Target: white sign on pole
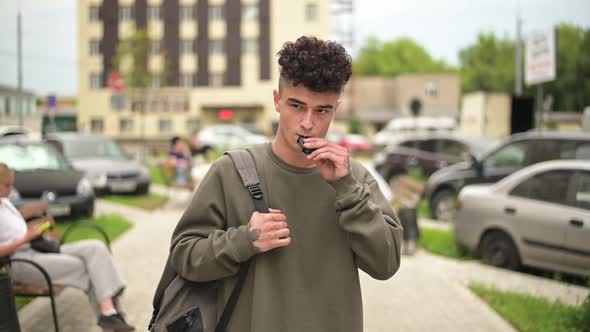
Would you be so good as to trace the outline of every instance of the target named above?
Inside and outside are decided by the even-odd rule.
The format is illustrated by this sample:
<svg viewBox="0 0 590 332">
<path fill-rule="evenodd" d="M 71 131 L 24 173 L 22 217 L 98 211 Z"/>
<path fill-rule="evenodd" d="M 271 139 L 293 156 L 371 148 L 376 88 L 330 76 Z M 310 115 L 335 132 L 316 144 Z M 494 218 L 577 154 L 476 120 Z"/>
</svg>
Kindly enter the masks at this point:
<svg viewBox="0 0 590 332">
<path fill-rule="evenodd" d="M 556 46 L 555 29 L 546 32 L 533 34 L 528 37 L 526 43 L 526 56 L 525 61 L 526 65 L 525 76 L 525 81 L 527 85 L 537 84 L 554 80 L 556 77 Z"/>
</svg>

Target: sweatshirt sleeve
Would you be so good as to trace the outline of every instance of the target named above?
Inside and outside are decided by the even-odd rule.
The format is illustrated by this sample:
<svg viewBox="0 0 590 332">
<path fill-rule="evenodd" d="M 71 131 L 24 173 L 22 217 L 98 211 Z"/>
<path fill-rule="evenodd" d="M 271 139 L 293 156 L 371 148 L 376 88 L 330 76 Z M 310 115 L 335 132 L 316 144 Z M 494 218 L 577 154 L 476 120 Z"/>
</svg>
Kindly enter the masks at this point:
<svg viewBox="0 0 590 332">
<path fill-rule="evenodd" d="M 223 159 L 231 164 L 230 158 L 222 158 L 213 164 L 211 168 L 192 196 L 191 201 L 185 210 L 173 233 L 171 248 L 171 265 L 183 277 L 192 281 L 205 281 L 216 280 L 236 274 L 239 270 L 241 264 L 257 253 L 257 251 L 248 235 L 247 225 L 227 228 L 229 223 L 226 216 L 226 204 L 221 175 L 223 167 L 219 166 Z"/>
<path fill-rule="evenodd" d="M 329 182 L 336 192 L 335 208 L 339 215 L 339 224 L 349 235 L 353 252 L 356 257 L 357 266 L 375 279 L 385 280 L 391 277 L 399 268 L 402 236 L 403 229 L 389 202 L 384 197 L 375 179 L 364 169 L 363 183 L 358 181 L 352 173 L 338 180 Z"/>
</svg>

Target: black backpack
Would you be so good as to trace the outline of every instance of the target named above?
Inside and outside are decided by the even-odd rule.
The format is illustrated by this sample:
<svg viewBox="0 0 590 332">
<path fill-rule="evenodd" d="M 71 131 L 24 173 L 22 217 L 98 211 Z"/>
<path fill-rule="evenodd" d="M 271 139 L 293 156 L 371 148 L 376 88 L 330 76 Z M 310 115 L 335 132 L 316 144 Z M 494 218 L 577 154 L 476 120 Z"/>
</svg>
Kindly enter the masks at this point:
<svg viewBox="0 0 590 332">
<path fill-rule="evenodd" d="M 153 301 L 153 313 L 147 330 L 153 332 L 223 332 L 226 328 L 243 286 L 252 258 L 242 264 L 238 273 L 236 285 L 222 313 L 218 317 L 217 308 L 217 291 L 218 281 L 204 282 L 191 282 L 178 275 L 171 266 L 169 256 L 156 290 Z M 227 151 L 234 164 L 244 184 L 254 201 L 256 210 L 261 213 L 270 213 L 264 200 L 252 155 L 247 150 Z"/>
</svg>

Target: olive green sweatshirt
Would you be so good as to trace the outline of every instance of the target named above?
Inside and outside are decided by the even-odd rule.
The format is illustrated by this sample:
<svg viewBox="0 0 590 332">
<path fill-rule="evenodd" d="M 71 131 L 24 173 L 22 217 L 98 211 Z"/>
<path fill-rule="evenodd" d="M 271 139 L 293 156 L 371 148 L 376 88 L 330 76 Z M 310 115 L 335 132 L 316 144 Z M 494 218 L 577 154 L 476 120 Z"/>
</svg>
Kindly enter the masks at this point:
<svg viewBox="0 0 590 332">
<path fill-rule="evenodd" d="M 383 280 L 391 277 L 399 269 L 402 228 L 390 205 L 383 196 L 375 180 L 361 164 L 351 160 L 351 174 L 333 182 L 324 181 L 317 168 L 308 169 L 293 167 L 282 160 L 273 152 L 270 143 L 251 147 L 266 202 L 270 208 L 280 209 L 286 216 L 292 240 L 289 246 L 258 253 L 248 235 L 247 225 L 255 208 L 251 197 L 242 182 L 230 158 L 225 155 L 214 163 L 194 194 L 173 234 L 171 249 L 172 265 L 181 276 L 193 281 L 220 280 L 219 313 L 232 292 L 241 263 L 255 256 L 234 312 L 229 323 L 227 332 L 349 332 L 358 332 L 363 330 L 361 290 L 359 280 L 358 267 L 374 278 Z"/>
</svg>

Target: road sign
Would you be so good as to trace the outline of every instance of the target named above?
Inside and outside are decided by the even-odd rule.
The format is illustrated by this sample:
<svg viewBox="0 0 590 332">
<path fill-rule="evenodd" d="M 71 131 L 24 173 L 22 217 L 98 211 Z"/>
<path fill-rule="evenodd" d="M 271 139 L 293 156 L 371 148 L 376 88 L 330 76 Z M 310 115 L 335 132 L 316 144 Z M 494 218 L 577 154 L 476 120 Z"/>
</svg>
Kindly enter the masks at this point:
<svg viewBox="0 0 590 332">
<path fill-rule="evenodd" d="M 556 46 L 555 29 L 546 32 L 533 34 L 528 37 L 526 43 L 526 56 L 525 81 L 527 85 L 532 85 L 555 80 L 556 76 Z"/>
<path fill-rule="evenodd" d="M 47 105 L 46 110 L 48 115 L 50 119 L 53 119 L 57 110 L 57 99 L 55 95 L 48 95 L 47 98 Z"/>
<path fill-rule="evenodd" d="M 109 77 L 107 84 L 111 91 L 115 93 L 119 93 L 123 91 L 125 88 L 125 84 L 123 79 L 120 73 L 112 73 Z"/>
</svg>

